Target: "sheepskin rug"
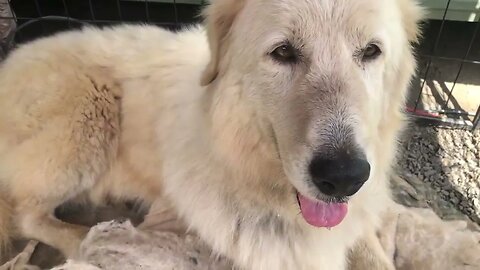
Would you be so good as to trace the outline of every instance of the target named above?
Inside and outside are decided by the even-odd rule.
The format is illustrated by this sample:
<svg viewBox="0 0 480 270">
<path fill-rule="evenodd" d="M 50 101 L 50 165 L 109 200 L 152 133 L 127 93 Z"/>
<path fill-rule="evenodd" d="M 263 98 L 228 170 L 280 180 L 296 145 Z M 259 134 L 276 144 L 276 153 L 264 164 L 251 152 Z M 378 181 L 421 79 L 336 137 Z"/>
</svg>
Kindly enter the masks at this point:
<svg viewBox="0 0 480 270">
<path fill-rule="evenodd" d="M 162 203 L 153 206 L 149 214 L 140 226 L 135 227 L 128 221 L 113 221 L 100 223 L 92 228 L 81 246 L 79 259 L 75 260 L 69 260 L 64 265 L 53 268 L 52 270 L 96 270 L 100 269 L 131 270 L 139 269 L 146 270 L 221 270 L 232 269 L 231 264 L 225 259 L 211 253 L 210 249 L 197 237 L 189 232 L 181 225 L 168 207 Z M 394 263 L 398 270 L 480 270 L 480 232 L 467 229 L 467 224 L 463 221 L 442 221 L 431 209 L 415 208 L 406 208 L 401 205 L 390 210 L 385 217 L 385 223 L 378 235 L 378 239 L 383 247 L 386 254 Z M 24 251 L 4 266 L 0 266 L 0 270 L 31 270 L 39 268 L 28 265 L 28 257 L 33 251 L 35 242 L 31 242 Z"/>
</svg>

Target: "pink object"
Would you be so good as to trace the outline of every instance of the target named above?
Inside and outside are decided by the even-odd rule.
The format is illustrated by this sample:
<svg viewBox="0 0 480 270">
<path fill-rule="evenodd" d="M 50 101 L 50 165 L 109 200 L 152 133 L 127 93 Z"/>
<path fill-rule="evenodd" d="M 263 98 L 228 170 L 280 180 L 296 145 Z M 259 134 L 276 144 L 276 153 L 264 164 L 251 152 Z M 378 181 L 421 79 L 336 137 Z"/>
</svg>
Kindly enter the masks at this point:
<svg viewBox="0 0 480 270">
<path fill-rule="evenodd" d="M 324 227 L 329 228 L 334 227 L 341 223 L 345 217 L 348 211 L 348 207 L 347 203 L 327 203 L 322 201 L 312 200 L 306 197 L 301 194 L 298 194 L 298 199 L 302 215 L 306 222 L 313 226 L 318 227 Z"/>
</svg>

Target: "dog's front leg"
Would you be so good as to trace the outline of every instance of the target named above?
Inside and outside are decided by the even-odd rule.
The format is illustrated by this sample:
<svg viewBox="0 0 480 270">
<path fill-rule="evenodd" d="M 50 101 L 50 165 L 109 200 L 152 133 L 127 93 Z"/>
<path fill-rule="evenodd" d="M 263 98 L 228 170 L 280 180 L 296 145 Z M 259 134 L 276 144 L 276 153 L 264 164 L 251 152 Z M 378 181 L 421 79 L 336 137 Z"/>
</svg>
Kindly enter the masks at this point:
<svg viewBox="0 0 480 270">
<path fill-rule="evenodd" d="M 391 258 L 388 257 L 386 252 L 382 246 L 379 239 L 375 233 L 376 232 L 371 231 L 362 238 L 358 240 L 354 246 L 349 253 L 349 270 L 396 270 Z"/>
<path fill-rule="evenodd" d="M 70 224 L 57 219 L 57 218 L 47 212 L 43 212 L 44 209 L 32 207 L 17 212 L 18 226 L 22 237 L 37 240 L 58 249 L 68 258 L 75 258 L 78 254 L 78 250 L 81 242 L 90 228 L 74 224 Z"/>
</svg>

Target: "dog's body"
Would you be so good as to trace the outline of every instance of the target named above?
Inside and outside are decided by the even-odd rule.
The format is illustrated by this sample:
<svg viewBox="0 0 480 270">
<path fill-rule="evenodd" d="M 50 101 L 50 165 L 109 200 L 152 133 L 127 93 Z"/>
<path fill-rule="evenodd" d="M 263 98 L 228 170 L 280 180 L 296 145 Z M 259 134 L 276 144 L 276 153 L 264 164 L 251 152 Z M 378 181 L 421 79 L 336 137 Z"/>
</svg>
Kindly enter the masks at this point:
<svg viewBox="0 0 480 270">
<path fill-rule="evenodd" d="M 123 26 L 105 30 L 91 29 L 63 34 L 33 42 L 18 49 L 4 62 L 0 70 L 0 186 L 5 207 L 1 207 L 0 232 L 13 227 L 18 235 L 39 240 L 58 248 L 68 256 L 73 256 L 87 228 L 61 222 L 53 217 L 54 207 L 87 193 L 97 203 L 107 195 L 114 198 L 141 198 L 149 202 L 160 196 L 166 196 L 183 219 L 216 251 L 233 259 L 237 266 L 249 269 L 345 269 L 346 252 L 363 233 L 372 232 L 378 224 L 378 215 L 388 202 L 387 175 L 395 151 L 396 137 L 402 125 L 401 109 L 407 87 L 415 66 L 409 42 L 415 40 L 419 10 L 408 0 L 368 1 L 324 1 L 272 0 L 252 1 L 217 0 L 207 11 L 207 36 L 201 27 L 175 33 L 148 26 Z M 299 213 L 296 192 L 312 198 L 312 187 L 299 169 L 304 161 L 330 143 L 329 138 L 341 143 L 347 137 L 361 146 L 372 167 L 369 181 L 349 202 L 349 212 L 341 224 L 329 230 L 310 226 Z M 293 22 L 302 28 L 290 30 L 304 38 L 302 57 L 307 58 L 301 67 L 285 66 L 265 57 L 258 49 L 283 40 L 277 36 Z M 351 60 L 345 52 L 368 41 L 372 32 L 383 38 L 384 56 L 369 67 Z M 4 224 L 9 214 L 13 223 Z M 335 129 L 347 125 L 349 131 Z M 294 87 L 299 93 L 289 93 Z M 352 40 L 359 43 L 349 47 Z"/>
</svg>

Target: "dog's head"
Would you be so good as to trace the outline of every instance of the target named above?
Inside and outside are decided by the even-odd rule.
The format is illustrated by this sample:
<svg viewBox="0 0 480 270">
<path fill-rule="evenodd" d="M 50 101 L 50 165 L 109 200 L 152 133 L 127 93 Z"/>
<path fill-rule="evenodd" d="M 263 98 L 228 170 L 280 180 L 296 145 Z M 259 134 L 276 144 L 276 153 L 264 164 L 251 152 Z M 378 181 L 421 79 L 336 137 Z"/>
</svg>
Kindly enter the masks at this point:
<svg viewBox="0 0 480 270">
<path fill-rule="evenodd" d="M 415 66 L 410 43 L 417 40 L 417 24 L 421 11 L 412 0 L 405 0 L 214 0 L 207 10 L 207 29 L 212 54 L 211 61 L 202 78 L 202 83 L 206 85 L 225 76 L 237 76 L 246 97 L 258 116 L 265 120 L 272 132 L 285 173 L 290 182 L 298 192 L 298 200 L 307 221 L 316 226 L 333 226 L 342 220 L 346 212 L 345 202 L 362 187 L 378 168 L 388 166 L 394 142 L 406 90 Z M 378 145 L 386 145 L 382 150 Z"/>
</svg>

